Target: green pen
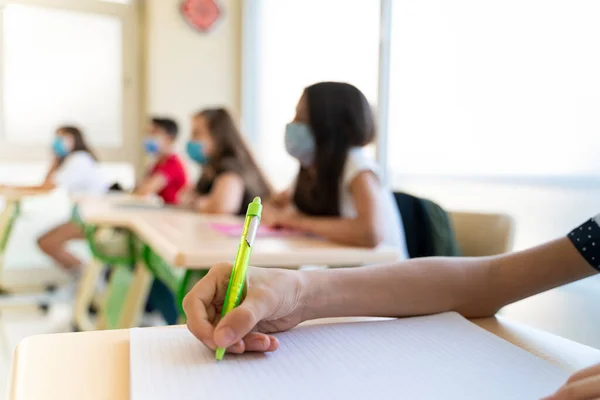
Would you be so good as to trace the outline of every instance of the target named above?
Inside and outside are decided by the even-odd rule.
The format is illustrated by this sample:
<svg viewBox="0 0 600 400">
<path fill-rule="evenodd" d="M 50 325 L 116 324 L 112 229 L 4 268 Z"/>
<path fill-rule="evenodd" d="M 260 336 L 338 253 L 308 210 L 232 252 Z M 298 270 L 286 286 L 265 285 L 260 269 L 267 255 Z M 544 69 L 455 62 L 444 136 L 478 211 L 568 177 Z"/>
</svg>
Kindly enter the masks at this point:
<svg viewBox="0 0 600 400">
<path fill-rule="evenodd" d="M 262 206 L 260 197 L 256 197 L 248 206 L 244 225 L 239 246 L 229 281 L 225 299 L 222 311 L 222 317 L 239 305 L 245 284 L 247 271 L 252 248 L 261 218 Z M 222 348 L 216 348 L 216 360 L 222 360 L 226 349 Z"/>
</svg>

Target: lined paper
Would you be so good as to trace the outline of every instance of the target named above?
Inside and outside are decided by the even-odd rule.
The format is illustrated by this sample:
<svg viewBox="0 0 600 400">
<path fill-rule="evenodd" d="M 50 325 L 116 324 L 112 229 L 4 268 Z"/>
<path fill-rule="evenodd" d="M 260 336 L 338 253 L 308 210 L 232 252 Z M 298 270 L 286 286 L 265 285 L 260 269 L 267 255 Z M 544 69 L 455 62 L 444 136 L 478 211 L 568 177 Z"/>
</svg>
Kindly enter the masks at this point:
<svg viewBox="0 0 600 400">
<path fill-rule="evenodd" d="M 211 399 L 227 400 L 234 399 L 384 399 L 538 399 L 555 391 L 569 377 L 567 372 L 493 335 L 454 313 L 446 313 L 434 316 L 382 321 L 305 326 L 278 335 L 281 345 L 278 351 L 268 354 L 226 355 L 223 361 L 216 362 L 212 351 L 201 344 L 185 327 L 132 330 L 130 342 L 131 400 L 176 399 L 180 400 Z"/>
</svg>

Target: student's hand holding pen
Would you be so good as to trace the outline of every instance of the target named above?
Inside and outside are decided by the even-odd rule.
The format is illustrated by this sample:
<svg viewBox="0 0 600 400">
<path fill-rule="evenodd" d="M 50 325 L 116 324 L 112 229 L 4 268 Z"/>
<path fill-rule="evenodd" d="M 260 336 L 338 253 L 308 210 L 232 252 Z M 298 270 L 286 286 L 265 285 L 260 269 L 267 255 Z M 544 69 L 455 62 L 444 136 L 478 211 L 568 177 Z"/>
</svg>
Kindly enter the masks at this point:
<svg viewBox="0 0 600 400">
<path fill-rule="evenodd" d="M 232 264 L 218 264 L 210 269 L 209 273 L 188 293 L 183 302 L 189 330 L 201 341 L 212 350 L 218 347 L 225 348 L 232 353 L 242 353 L 246 351 L 268 352 L 277 350 L 279 343 L 276 338 L 268 334 L 290 329 L 303 321 L 303 276 L 295 271 L 253 268 L 248 268 L 245 297 L 241 304 L 230 312 L 221 320 L 221 309 L 223 305 L 232 268 Z"/>
<path fill-rule="evenodd" d="M 590 260 L 597 258 L 598 254 L 585 247 L 577 248 L 580 237 L 587 236 L 593 245 L 598 230 L 600 215 L 572 231 L 568 236 L 526 250 L 489 257 L 441 257 L 412 259 L 398 263 L 361 268 L 303 271 L 252 268 L 248 270 L 245 298 L 239 306 L 219 320 L 232 268 L 230 264 L 216 265 L 192 290 L 185 298 L 184 307 L 190 331 L 206 345 L 213 349 L 218 346 L 235 353 L 247 351 L 275 351 L 279 345 L 277 339 L 269 334 L 289 329 L 306 320 L 331 317 L 371 316 L 376 317 L 397 317 L 423 315 L 454 311 L 468 318 L 493 317 L 502 307 L 541 292 L 594 275 L 600 268 L 597 263 L 591 264 L 585 256 L 591 253 Z M 544 400 L 569 400 L 600 399 L 600 364 L 575 373 L 560 389 Z"/>
</svg>

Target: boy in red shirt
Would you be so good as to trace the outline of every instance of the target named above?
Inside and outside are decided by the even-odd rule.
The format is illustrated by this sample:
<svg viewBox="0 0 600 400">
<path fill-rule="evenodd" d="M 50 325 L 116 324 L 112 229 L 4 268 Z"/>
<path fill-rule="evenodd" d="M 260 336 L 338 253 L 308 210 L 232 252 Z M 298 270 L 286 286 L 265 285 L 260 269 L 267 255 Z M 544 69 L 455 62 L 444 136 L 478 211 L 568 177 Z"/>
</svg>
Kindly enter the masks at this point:
<svg viewBox="0 0 600 400">
<path fill-rule="evenodd" d="M 134 193 L 143 196 L 155 194 L 161 197 L 165 204 L 178 204 L 179 192 L 186 186 L 186 175 L 184 167 L 179 157 L 175 154 L 174 147 L 178 134 L 178 126 L 174 120 L 159 118 L 152 118 L 149 133 L 143 144 L 145 152 L 155 158 L 155 162 L 148 172 L 144 180 L 136 188 Z M 175 299 L 168 287 L 161 280 L 157 279 L 153 282 L 146 307 L 146 312 L 159 311 L 167 323 L 175 324 L 178 317 L 178 310 L 175 306 Z"/>
<path fill-rule="evenodd" d="M 144 141 L 144 150 L 149 154 L 156 157 L 156 161 L 141 184 L 136 188 L 135 193 L 143 196 L 152 194 L 156 194 L 162 198 L 166 204 L 177 204 L 179 191 L 184 188 L 186 184 L 186 175 L 184 166 L 180 159 L 175 153 L 173 149 L 175 143 L 178 135 L 178 127 L 175 121 L 170 119 L 156 118 L 152 118 L 148 137 Z"/>
</svg>

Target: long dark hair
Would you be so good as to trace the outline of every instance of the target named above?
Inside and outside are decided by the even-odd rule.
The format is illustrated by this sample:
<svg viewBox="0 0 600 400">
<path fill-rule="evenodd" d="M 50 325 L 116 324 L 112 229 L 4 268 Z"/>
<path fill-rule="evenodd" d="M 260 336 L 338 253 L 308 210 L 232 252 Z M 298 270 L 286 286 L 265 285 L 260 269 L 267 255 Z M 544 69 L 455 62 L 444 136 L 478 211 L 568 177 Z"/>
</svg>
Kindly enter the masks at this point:
<svg viewBox="0 0 600 400">
<path fill-rule="evenodd" d="M 206 109 L 196 113 L 194 117 L 203 117 L 206 121 L 208 129 L 215 143 L 215 152 L 208 161 L 204 170 L 211 170 L 217 172 L 223 170 L 232 170 L 239 174 L 244 181 L 247 190 L 252 193 L 252 196 L 259 196 L 265 199 L 269 197 L 272 193 L 272 189 L 268 181 L 256 162 L 248 146 L 242 136 L 229 112 L 223 108 L 214 108 L 212 109 Z M 205 171 L 201 179 L 205 178 Z"/>
<path fill-rule="evenodd" d="M 81 131 L 81 130 L 76 127 L 72 126 L 62 126 L 57 129 L 57 133 L 61 133 L 66 134 L 72 137 L 74 145 L 72 150 L 70 154 L 76 151 L 84 151 L 88 153 L 95 161 L 98 161 L 97 157 L 87 144 Z M 68 156 L 58 158 L 57 165 L 59 165 L 69 156 Z"/>
<path fill-rule="evenodd" d="M 299 210 L 310 215 L 323 216 L 340 216 L 340 187 L 344 168 L 349 150 L 353 147 L 362 147 L 374 141 L 376 128 L 372 111 L 367 99 L 361 91 L 350 84 L 337 82 L 321 82 L 308 87 L 303 92 L 308 105 L 309 123 L 315 138 L 316 149 L 313 167 L 300 167 L 294 196 L 294 200 Z"/>
</svg>

